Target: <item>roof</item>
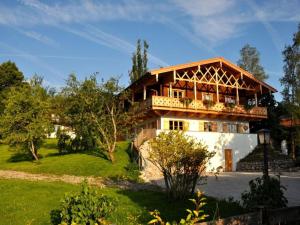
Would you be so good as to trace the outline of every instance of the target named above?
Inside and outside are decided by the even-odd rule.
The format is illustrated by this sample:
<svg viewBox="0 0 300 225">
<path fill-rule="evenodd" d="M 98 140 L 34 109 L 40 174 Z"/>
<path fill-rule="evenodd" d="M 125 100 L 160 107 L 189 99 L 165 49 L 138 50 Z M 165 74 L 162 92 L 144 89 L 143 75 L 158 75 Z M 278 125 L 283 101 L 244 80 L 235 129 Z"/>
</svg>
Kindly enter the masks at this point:
<svg viewBox="0 0 300 225">
<path fill-rule="evenodd" d="M 255 81 L 271 91 L 272 93 L 277 92 L 277 90 L 273 87 L 262 81 L 258 79 L 253 75 L 247 71 L 234 64 L 228 60 L 227 60 L 222 57 L 214 57 L 216 58 L 211 58 L 209 59 L 192 62 L 181 64 L 170 66 L 160 68 L 151 70 L 139 79 L 130 85 L 127 89 L 136 85 L 141 82 L 145 79 L 150 79 L 148 78 L 152 76 L 150 75 L 156 75 L 177 70 L 190 68 L 193 67 L 214 63 L 218 63 L 219 62 L 237 71 Z"/>
<path fill-rule="evenodd" d="M 170 66 L 157 69 L 154 69 L 150 71 L 151 75 L 155 75 L 161 73 L 169 72 L 171 71 L 183 69 L 200 65 L 203 65 L 212 63 L 221 62 L 226 65 L 230 67 L 252 79 L 264 86 L 273 92 L 277 92 L 277 90 L 273 87 L 262 81 L 258 79 L 253 75 L 247 71 L 234 64 L 222 57 L 217 57 L 215 58 L 214 58 L 187 63 Z"/>
</svg>

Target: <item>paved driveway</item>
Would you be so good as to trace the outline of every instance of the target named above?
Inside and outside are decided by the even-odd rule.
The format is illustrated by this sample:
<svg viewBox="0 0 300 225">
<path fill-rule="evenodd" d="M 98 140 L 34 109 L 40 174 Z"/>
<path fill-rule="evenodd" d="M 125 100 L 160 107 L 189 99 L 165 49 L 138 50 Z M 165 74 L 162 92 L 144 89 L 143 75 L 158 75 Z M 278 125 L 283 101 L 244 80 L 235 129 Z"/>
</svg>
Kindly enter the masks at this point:
<svg viewBox="0 0 300 225">
<path fill-rule="evenodd" d="M 226 173 L 221 173 L 217 179 L 213 176 L 209 176 L 206 184 L 199 186 L 199 189 L 204 191 L 206 195 L 207 195 L 219 198 L 225 198 L 232 197 L 237 200 L 240 200 L 241 194 L 244 190 L 249 190 L 249 186 L 248 183 L 250 180 L 263 175 L 260 173 L 248 173 L 234 172 L 230 173 L 228 172 Z M 296 173 L 283 173 L 280 178 L 282 183 L 287 189 L 285 195 L 288 200 L 288 205 L 291 206 L 300 205 L 300 172 Z"/>
</svg>

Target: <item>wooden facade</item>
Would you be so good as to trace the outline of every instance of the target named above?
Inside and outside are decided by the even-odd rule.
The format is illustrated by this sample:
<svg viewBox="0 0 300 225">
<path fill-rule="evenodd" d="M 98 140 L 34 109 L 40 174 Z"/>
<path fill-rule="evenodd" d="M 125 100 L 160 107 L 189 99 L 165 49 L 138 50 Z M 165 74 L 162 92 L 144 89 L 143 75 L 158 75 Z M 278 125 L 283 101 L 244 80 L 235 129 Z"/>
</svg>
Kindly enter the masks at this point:
<svg viewBox="0 0 300 225">
<path fill-rule="evenodd" d="M 251 74 L 228 61 L 223 58 L 214 58 L 211 59 L 152 70 L 128 87 L 132 92 L 132 101 L 138 102 L 141 115 L 148 119 L 167 115 L 178 116 L 187 116 L 191 118 L 212 118 L 236 120 L 259 120 L 267 118 L 267 109 L 260 106 L 259 101 L 263 95 L 270 92 L 273 93 L 277 91 L 274 88 L 263 82 L 257 79 Z"/>
</svg>

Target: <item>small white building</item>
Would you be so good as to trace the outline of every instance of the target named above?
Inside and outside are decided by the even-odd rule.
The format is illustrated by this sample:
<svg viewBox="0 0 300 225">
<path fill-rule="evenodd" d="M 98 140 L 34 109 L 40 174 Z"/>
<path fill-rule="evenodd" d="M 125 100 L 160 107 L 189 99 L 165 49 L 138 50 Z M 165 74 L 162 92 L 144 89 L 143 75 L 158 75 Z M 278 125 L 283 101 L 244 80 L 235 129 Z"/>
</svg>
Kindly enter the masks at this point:
<svg viewBox="0 0 300 225">
<path fill-rule="evenodd" d="M 139 103 L 139 114 L 141 121 L 139 125 L 141 132 L 137 137 L 135 142 L 138 147 L 146 140 L 153 137 L 162 131 L 173 130 L 182 130 L 188 135 L 196 138 L 205 142 L 209 150 L 217 152 L 211 160 L 208 169 L 214 169 L 221 167 L 226 171 L 235 171 L 236 163 L 257 146 L 257 134 L 250 134 L 249 122 L 261 120 L 267 118 L 267 109 L 260 106 L 260 98 L 265 94 L 271 92 L 273 93 L 277 91 L 267 84 L 255 78 L 253 75 L 228 61 L 223 58 L 214 58 L 206 60 L 161 68 L 153 70 L 149 72 L 128 87 L 132 92 L 132 101 Z"/>
</svg>

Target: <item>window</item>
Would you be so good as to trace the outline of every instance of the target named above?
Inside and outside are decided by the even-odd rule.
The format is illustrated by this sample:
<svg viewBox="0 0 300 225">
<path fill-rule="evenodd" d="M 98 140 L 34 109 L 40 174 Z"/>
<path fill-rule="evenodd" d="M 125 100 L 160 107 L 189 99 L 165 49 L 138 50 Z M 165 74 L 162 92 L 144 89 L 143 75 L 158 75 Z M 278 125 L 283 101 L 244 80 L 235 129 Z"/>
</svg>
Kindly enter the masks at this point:
<svg viewBox="0 0 300 225">
<path fill-rule="evenodd" d="M 218 127 L 217 122 L 204 122 L 204 131 L 207 132 L 216 132 L 218 131 Z"/>
<path fill-rule="evenodd" d="M 204 122 L 204 131 L 207 132 L 211 132 L 212 130 L 212 123 L 210 122 Z"/>
<path fill-rule="evenodd" d="M 223 123 L 222 132 L 227 133 L 237 133 L 238 129 L 238 125 L 234 123 Z"/>
<path fill-rule="evenodd" d="M 172 91 L 172 97 L 177 98 L 183 98 L 184 96 L 184 90 L 174 89 Z"/>
<path fill-rule="evenodd" d="M 202 95 L 203 99 L 203 100 L 208 101 L 213 101 L 213 94 L 209 93 L 203 93 L 203 97 Z"/>
<path fill-rule="evenodd" d="M 236 102 L 236 101 L 233 97 L 229 96 L 225 96 L 225 103 L 231 103 L 235 104 Z"/>
<path fill-rule="evenodd" d="M 172 130 L 183 130 L 183 121 L 171 121 L 173 120 L 169 121 L 169 129 Z"/>
<path fill-rule="evenodd" d="M 229 132 L 232 133 L 237 133 L 237 124 L 229 123 L 228 126 Z"/>
</svg>

